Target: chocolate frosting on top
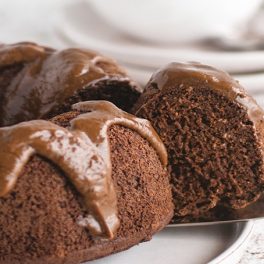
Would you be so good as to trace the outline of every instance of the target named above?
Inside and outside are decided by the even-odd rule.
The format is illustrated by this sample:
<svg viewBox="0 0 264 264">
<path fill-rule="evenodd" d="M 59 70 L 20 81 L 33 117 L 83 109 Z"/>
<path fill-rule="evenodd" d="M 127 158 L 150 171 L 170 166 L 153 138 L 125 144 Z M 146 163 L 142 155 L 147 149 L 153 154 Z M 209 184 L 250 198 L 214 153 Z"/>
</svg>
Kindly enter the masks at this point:
<svg viewBox="0 0 264 264">
<path fill-rule="evenodd" d="M 245 108 L 248 113 L 249 118 L 255 123 L 259 122 L 264 120 L 264 112 L 262 109 L 251 96 L 248 96 L 243 87 L 227 73 L 209 66 L 205 65 L 195 62 L 189 63 L 171 63 L 154 73 L 149 82 L 146 89 L 146 93 L 151 93 L 155 94 L 157 92 L 181 85 L 183 82 L 192 80 L 201 84 L 205 84 L 205 86 L 209 86 L 225 96 L 241 105 Z"/>
<path fill-rule="evenodd" d="M 12 65 L 19 65 L 23 66 L 20 72 L 16 75 L 8 86 L 0 93 L 3 98 L 0 108 L 0 123 L 3 126 L 14 124 L 23 121 L 43 118 L 55 108 L 59 106 L 79 90 L 100 81 L 107 80 L 111 80 L 130 81 L 125 72 L 112 60 L 102 56 L 95 52 L 84 49 L 76 49 L 72 48 L 59 51 L 32 43 L 24 42 L 12 45 L 0 45 L 0 69 Z"/>
<path fill-rule="evenodd" d="M 117 207 L 117 199 L 111 176 L 112 168 L 111 163 L 109 139 L 106 133 L 110 125 L 117 124 L 127 127 L 137 132 L 149 142 L 157 152 L 164 166 L 167 164 L 167 154 L 164 146 L 156 133 L 147 120 L 137 118 L 120 110 L 110 102 L 102 101 L 91 101 L 74 104 L 73 109 L 82 112 L 90 111 L 87 113 L 82 113 L 72 120 L 70 128 L 66 129 L 55 124 L 49 121 L 39 120 L 23 122 L 13 126 L 0 128 L 0 197 L 7 195 L 13 188 L 23 168 L 33 154 L 37 154 L 46 157 L 63 170 L 67 176 L 82 196 L 89 213 L 85 218 L 81 216 L 77 221 L 79 225 L 88 227 L 93 235 L 102 235 L 106 236 L 110 239 L 114 237 L 119 226 Z"/>
</svg>

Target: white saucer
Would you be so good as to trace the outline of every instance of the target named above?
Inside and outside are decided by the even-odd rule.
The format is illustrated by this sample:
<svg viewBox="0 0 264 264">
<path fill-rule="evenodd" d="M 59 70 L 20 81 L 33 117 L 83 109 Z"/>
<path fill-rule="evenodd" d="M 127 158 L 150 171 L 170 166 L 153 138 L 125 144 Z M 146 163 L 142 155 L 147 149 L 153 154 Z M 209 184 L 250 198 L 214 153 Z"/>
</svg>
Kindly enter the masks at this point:
<svg viewBox="0 0 264 264">
<path fill-rule="evenodd" d="M 182 47 L 177 46 L 173 47 L 156 46 L 153 44 L 140 42 L 139 40 L 129 38 L 128 36 L 123 35 L 109 25 L 94 12 L 87 2 L 81 1 L 76 1 L 75 3 L 65 7 L 58 15 L 57 30 L 64 43 L 86 47 L 97 50 L 105 54 L 113 57 L 123 63 L 134 65 L 140 65 L 151 69 L 155 69 L 172 61 L 197 61 L 223 69 L 231 73 L 238 73 L 260 71 L 264 70 L 264 51 L 232 52 L 210 51 L 197 47 L 191 45 Z"/>
<path fill-rule="evenodd" d="M 214 264 L 223 264 L 238 263 L 250 237 L 254 225 L 254 221 L 240 223 L 216 225 L 217 226 L 191 227 L 187 227 L 167 228 L 153 237 L 153 239 L 149 242 L 142 243 L 126 251 L 116 254 L 94 261 L 86 263 L 95 264 L 148 264 L 162 264 L 160 263 L 173 264 L 177 263 L 184 264 L 203 264 L 207 263 Z"/>
</svg>

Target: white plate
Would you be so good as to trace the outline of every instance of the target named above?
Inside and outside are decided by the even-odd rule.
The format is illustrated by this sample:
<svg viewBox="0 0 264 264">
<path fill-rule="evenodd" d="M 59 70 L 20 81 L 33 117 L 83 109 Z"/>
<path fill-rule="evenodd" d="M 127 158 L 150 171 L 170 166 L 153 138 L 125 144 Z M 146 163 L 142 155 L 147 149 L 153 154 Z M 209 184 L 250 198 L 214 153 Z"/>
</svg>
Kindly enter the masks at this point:
<svg viewBox="0 0 264 264">
<path fill-rule="evenodd" d="M 177 263 L 182 264 L 203 264 L 207 263 L 214 264 L 223 264 L 238 263 L 246 246 L 254 225 L 253 221 L 245 222 L 231 224 L 225 224 L 213 226 L 193 227 L 183 227 L 167 228 L 154 236 L 152 240 L 148 242 L 142 243 L 126 251 L 116 254 L 94 261 L 86 263 L 93 264 L 159 264 L 164 263 L 169 264 L 173 264 Z"/>
<path fill-rule="evenodd" d="M 172 61 L 197 61 L 224 69 L 231 73 L 239 73 L 244 72 L 259 71 L 264 69 L 264 51 L 238 52 L 233 52 L 209 51 L 196 46 L 159 46 L 148 43 L 144 43 L 121 34 L 109 25 L 97 15 L 87 3 L 83 1 L 77 1 L 72 5 L 67 6 L 58 14 L 57 29 L 59 34 L 64 43 L 68 45 L 76 45 L 91 48 L 97 50 L 115 58 L 121 62 L 128 63 L 135 65 L 139 65 L 153 69 L 157 68 Z"/>
</svg>

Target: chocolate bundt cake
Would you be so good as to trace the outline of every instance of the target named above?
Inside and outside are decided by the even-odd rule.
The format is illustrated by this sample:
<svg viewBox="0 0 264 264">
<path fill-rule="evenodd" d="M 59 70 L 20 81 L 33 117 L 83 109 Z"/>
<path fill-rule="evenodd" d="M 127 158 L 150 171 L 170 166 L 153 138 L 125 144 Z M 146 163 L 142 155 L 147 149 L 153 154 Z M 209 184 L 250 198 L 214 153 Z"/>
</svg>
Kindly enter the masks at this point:
<svg viewBox="0 0 264 264">
<path fill-rule="evenodd" d="M 124 110 L 129 111 L 137 99 L 141 92 L 141 88 L 127 76 L 126 72 L 116 64 L 116 62 L 97 53 L 86 49 L 76 49 L 72 48 L 59 51 L 32 43 L 26 42 L 10 45 L 0 45 L 0 126 L 12 125 L 22 121 L 37 119 L 46 119 L 70 110 L 71 105 L 80 101 L 93 100 L 106 100 L 112 102 Z"/>
<path fill-rule="evenodd" d="M 182 64 L 178 63 L 172 63 L 154 74 L 147 85 L 146 89 L 136 104 L 134 111 L 137 116 L 149 119 L 167 148 L 169 161 L 168 169 L 171 174 L 171 180 L 175 208 L 174 221 L 179 222 L 188 219 L 198 218 L 216 206 L 237 209 L 243 208 L 257 200 L 263 192 L 264 188 L 263 148 L 264 136 L 264 112 L 257 104 L 253 98 L 249 96 L 241 86 L 226 73 L 211 67 L 197 63 Z"/>
<path fill-rule="evenodd" d="M 91 101 L 75 104 L 72 111 L 56 116 L 51 121 L 39 120 L 23 122 L 16 125 L 0 128 L 0 241 L 0 263 L 6 264 L 27 263 L 53 264 L 66 263 L 77 263 L 102 257 L 128 248 L 142 241 L 149 240 L 153 234 L 165 226 L 170 220 L 173 214 L 173 206 L 168 174 L 166 168 L 167 154 L 163 144 L 147 120 L 140 119 L 122 111 L 109 102 L 103 101 Z"/>
</svg>

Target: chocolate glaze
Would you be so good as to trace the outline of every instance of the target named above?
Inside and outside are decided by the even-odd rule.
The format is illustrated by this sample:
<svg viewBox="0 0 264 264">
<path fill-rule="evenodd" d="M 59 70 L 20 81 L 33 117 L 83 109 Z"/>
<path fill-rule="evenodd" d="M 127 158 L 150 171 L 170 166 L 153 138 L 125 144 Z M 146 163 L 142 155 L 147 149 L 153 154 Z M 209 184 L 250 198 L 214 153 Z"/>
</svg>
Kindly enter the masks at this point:
<svg viewBox="0 0 264 264">
<path fill-rule="evenodd" d="M 125 72 L 112 60 L 89 50 L 72 48 L 59 51 L 37 45 L 33 43 L 24 42 L 13 45 L 4 45 L 0 46 L 0 69 L 14 64 L 23 65 L 22 69 L 14 78 L 6 89 L 1 92 L 3 98 L 0 110 L 0 123 L 4 126 L 14 124 L 22 121 L 45 118 L 51 111 L 62 104 L 67 99 L 74 95 L 78 90 L 98 82 L 108 80 L 130 81 Z"/>
<path fill-rule="evenodd" d="M 0 67 L 10 66 L 14 64 L 21 64 L 34 61 L 35 59 L 48 56 L 48 54 L 55 51 L 55 50 L 43 46 L 39 46 L 33 43 L 29 42 L 22 42 L 17 44 L 9 45 L 1 44 L 0 47 Z"/>
<path fill-rule="evenodd" d="M 205 84 L 209 86 L 230 99 L 230 100 L 235 101 L 243 107 L 244 107 L 247 112 L 249 117 L 254 123 L 263 122 L 264 118 L 264 111 L 260 108 L 256 102 L 252 97 L 247 95 L 243 87 L 228 74 L 225 72 L 206 65 L 195 62 L 183 64 L 184 63 L 171 63 L 154 73 L 149 82 L 146 89 L 146 93 L 152 93 L 154 94 L 159 91 L 168 89 L 175 86 L 176 82 L 178 84 L 187 80 L 193 79 L 199 82 L 203 82 Z"/>
<path fill-rule="evenodd" d="M 79 115 L 71 121 L 71 126 L 68 130 L 54 124 L 49 121 L 39 120 L 25 122 L 9 127 L 0 128 L 0 196 L 3 197 L 11 191 L 15 184 L 23 168 L 29 160 L 32 155 L 38 154 L 47 158 L 62 169 L 82 196 L 85 204 L 90 214 L 84 218 L 80 216 L 77 223 L 88 228 L 93 235 L 105 235 L 110 238 L 113 238 L 119 226 L 117 207 L 117 200 L 111 176 L 112 167 L 111 164 L 109 140 L 107 134 L 109 126 L 117 124 L 127 127 L 135 131 L 148 140 L 151 145 L 155 148 L 163 164 L 167 165 L 167 154 L 164 146 L 156 133 L 147 120 L 140 119 L 126 113 L 114 106 L 112 103 L 104 101 L 91 101 L 75 104 L 72 109 L 82 112 L 92 111 Z"/>
</svg>

